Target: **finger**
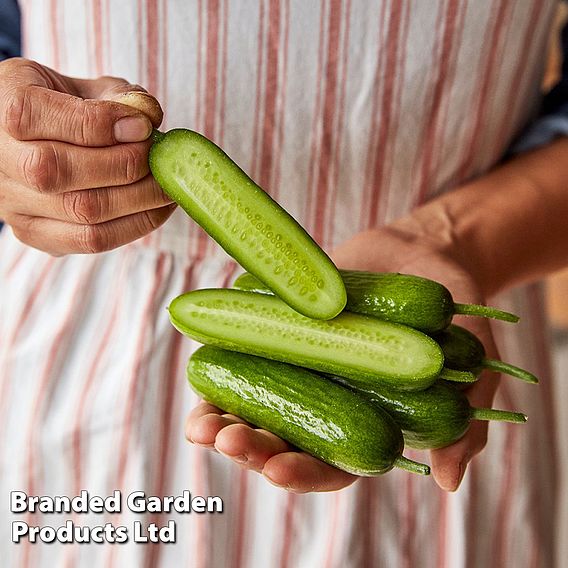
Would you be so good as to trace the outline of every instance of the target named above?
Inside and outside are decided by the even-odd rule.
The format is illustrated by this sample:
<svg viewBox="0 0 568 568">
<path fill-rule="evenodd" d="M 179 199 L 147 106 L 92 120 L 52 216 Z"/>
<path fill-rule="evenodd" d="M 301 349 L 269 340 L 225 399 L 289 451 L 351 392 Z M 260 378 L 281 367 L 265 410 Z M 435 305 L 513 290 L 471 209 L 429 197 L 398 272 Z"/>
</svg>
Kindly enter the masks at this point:
<svg viewBox="0 0 568 568">
<path fill-rule="evenodd" d="M 453 492 L 456 491 L 461 483 L 465 474 L 467 466 L 473 457 L 482 451 L 486 444 L 488 424 L 485 422 L 473 422 L 464 437 L 453 444 L 449 446 L 431 451 L 431 456 L 432 474 L 436 482 L 442 490 Z"/>
<path fill-rule="evenodd" d="M 102 148 L 86 148 L 58 142 L 14 142 L 0 146 L 0 170 L 10 178 L 41 193 L 56 193 L 95 188 L 128 185 L 143 179 L 149 172 L 148 159 L 149 141 L 136 144 L 127 144 Z"/>
<path fill-rule="evenodd" d="M 173 202 L 161 189 L 152 176 L 148 175 L 142 180 L 130 185 L 106 188 L 102 188 L 73 191 L 55 195 L 39 194 L 31 189 L 16 183 L 4 182 L 3 191 L 10 196 L 10 208 L 18 213 L 30 216 L 38 216 L 81 224 L 97 224 L 132 214 L 162 207 Z"/>
<path fill-rule="evenodd" d="M 83 98 L 113 101 L 130 106 L 146 115 L 150 120 L 155 128 L 159 127 L 163 118 L 163 112 L 158 101 L 140 85 L 128 83 L 126 80 L 109 76 L 104 76 L 97 79 L 73 79 L 79 92 Z"/>
<path fill-rule="evenodd" d="M 107 251 L 118 247 L 142 237 L 154 230 L 164 223 L 174 210 L 175 206 L 169 205 L 164 207 L 131 215 L 96 225 L 81 225 L 50 219 L 18 215 L 13 217 L 10 222 L 15 236 L 26 244 L 54 255 L 98 253 Z"/>
<path fill-rule="evenodd" d="M 244 424 L 232 424 L 220 430 L 215 439 L 215 448 L 222 454 L 246 468 L 261 472 L 268 460 L 279 453 L 290 451 L 290 446 L 283 440 L 271 433 L 261 429 L 254 429 Z"/>
<path fill-rule="evenodd" d="M 197 445 L 214 448 L 216 437 L 223 429 L 231 425 L 237 424 L 232 418 L 215 413 L 211 413 L 203 416 L 193 422 L 186 429 L 186 436 L 187 440 Z"/>
<path fill-rule="evenodd" d="M 358 477 L 333 467 L 304 452 L 287 452 L 276 455 L 267 461 L 262 472 L 263 476 L 272 484 L 295 493 L 320 492 L 335 491 L 350 486 Z"/>
<path fill-rule="evenodd" d="M 150 136 L 153 126 L 151 120 L 136 108 L 118 102 L 93 99 L 86 99 L 35 85 L 23 85 L 4 92 L 0 99 L 0 108 L 5 109 L 0 115 L 0 127 L 12 137 L 18 140 L 54 140 L 82 146 L 109 146 L 117 143 L 138 142 L 145 140 Z"/>
</svg>

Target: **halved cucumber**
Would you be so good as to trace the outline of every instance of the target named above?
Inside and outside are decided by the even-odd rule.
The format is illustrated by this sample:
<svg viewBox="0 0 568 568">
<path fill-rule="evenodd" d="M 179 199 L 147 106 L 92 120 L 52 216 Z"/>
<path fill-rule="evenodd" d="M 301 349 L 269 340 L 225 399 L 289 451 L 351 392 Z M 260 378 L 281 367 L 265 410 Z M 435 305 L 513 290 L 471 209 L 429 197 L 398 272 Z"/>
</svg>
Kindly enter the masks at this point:
<svg viewBox="0 0 568 568">
<path fill-rule="evenodd" d="M 443 367 L 443 354 L 437 343 L 425 334 L 402 325 L 382 321 L 375 318 L 344 312 L 332 320 L 326 321 L 314 320 L 300 315 L 276 297 L 228 289 L 210 289 L 189 292 L 174 299 L 169 308 L 171 322 L 182 333 L 202 343 L 260 356 L 350 378 L 353 383 L 364 385 L 382 385 L 405 390 L 424 390 L 437 379 Z"/>
<path fill-rule="evenodd" d="M 155 133 L 149 159 L 151 172 L 164 191 L 175 201 L 230 255 L 265 284 L 290 306 L 305 316 L 318 319 L 329 319 L 341 312 L 346 302 L 346 294 L 343 282 L 334 264 L 302 227 L 264 191 L 249 178 L 220 148 L 203 136 L 190 130 L 174 129 L 165 134 Z"/>
</svg>

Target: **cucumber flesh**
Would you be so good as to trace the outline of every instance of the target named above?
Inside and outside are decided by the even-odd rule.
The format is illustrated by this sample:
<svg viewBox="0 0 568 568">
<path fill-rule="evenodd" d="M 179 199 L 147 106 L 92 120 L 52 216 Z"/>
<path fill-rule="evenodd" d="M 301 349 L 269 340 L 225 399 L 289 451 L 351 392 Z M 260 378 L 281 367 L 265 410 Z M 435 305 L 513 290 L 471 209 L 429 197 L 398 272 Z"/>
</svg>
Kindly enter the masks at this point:
<svg viewBox="0 0 568 568">
<path fill-rule="evenodd" d="M 182 333 L 202 343 L 260 356 L 346 377 L 362 384 L 379 384 L 405 390 L 418 390 L 426 388 L 436 380 L 443 366 L 443 355 L 437 343 L 425 334 L 407 327 L 356 314 L 344 312 L 330 321 L 312 320 L 297 313 L 276 297 L 229 289 L 210 289 L 189 292 L 174 299 L 169 308 L 171 322 Z"/>
<path fill-rule="evenodd" d="M 174 129 L 164 134 L 156 132 L 149 158 L 151 172 L 164 191 L 175 201 L 230 255 L 258 278 L 291 307 L 306 316 L 318 319 L 331 319 L 343 310 L 346 302 L 346 294 L 343 282 L 334 264 L 302 227 L 264 191 L 249 178 L 220 148 L 203 136 L 190 130 Z"/>
<path fill-rule="evenodd" d="M 422 474 L 429 473 L 429 467 L 402 457 L 403 443 L 402 433 L 394 421 L 383 409 L 344 387 L 304 369 L 254 356 L 226 351 L 212 347 L 202 347 L 194 353 L 188 364 L 187 375 L 192 388 L 205 399 L 225 411 L 236 415 L 279 436 L 297 447 L 334 466 L 357 475 L 372 476 L 385 473 L 396 466 Z"/>
</svg>

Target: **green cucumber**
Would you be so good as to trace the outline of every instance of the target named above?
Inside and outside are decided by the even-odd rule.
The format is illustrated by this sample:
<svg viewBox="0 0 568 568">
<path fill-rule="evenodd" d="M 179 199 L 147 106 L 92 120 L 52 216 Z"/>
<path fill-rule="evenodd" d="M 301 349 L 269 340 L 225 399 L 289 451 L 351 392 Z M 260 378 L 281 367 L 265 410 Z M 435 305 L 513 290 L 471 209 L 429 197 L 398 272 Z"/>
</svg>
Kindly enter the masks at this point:
<svg viewBox="0 0 568 568">
<path fill-rule="evenodd" d="M 429 474 L 429 467 L 402 457 L 404 443 L 400 429 L 385 411 L 355 393 L 316 374 L 294 366 L 257 357 L 206 346 L 197 350 L 188 361 L 187 374 L 192 388 L 203 398 L 226 412 L 234 414 L 257 426 L 267 430 L 325 462 L 350 473 L 362 476 L 372 476 L 385 473 L 396 466 L 418 473 Z"/>
<path fill-rule="evenodd" d="M 435 333 L 447 328 L 454 314 L 482 316 L 510 322 L 517 322 L 519 318 L 513 314 L 491 307 L 481 305 L 454 303 L 452 296 L 448 289 L 438 282 L 412 275 L 393 273 L 375 273 L 359 271 L 339 270 L 347 291 L 346 310 L 377 317 L 384 320 L 406 325 L 428 333 Z M 246 273 L 239 276 L 233 286 L 238 289 L 270 294 L 270 289 L 252 275 Z"/>
<path fill-rule="evenodd" d="M 443 366 L 443 355 L 439 346 L 431 337 L 408 327 L 357 314 L 344 312 L 330 321 L 314 320 L 300 315 L 275 296 L 266 295 L 230 289 L 193 290 L 176 298 L 169 305 L 170 321 L 180 332 L 202 343 L 260 356 L 309 368 L 348 377 L 361 385 L 376 384 L 407 390 L 419 390 L 429 387 L 440 374 Z"/>
<path fill-rule="evenodd" d="M 151 172 L 165 193 L 176 202 L 230 255 L 294 309 L 306 316 L 318 319 L 331 319 L 343 310 L 347 299 L 343 282 L 334 264 L 302 227 L 264 191 L 249 178 L 220 148 L 203 136 L 190 130 L 175 129 L 163 134 L 155 130 L 149 158 Z"/>
<path fill-rule="evenodd" d="M 447 329 L 433 336 L 444 352 L 445 364 L 449 368 L 462 371 L 470 371 L 477 376 L 485 369 L 510 375 L 533 384 L 538 383 L 538 378 L 531 373 L 508 363 L 486 357 L 485 347 L 475 335 L 465 328 L 452 324 Z"/>
<path fill-rule="evenodd" d="M 442 381 L 438 381 L 427 389 L 419 392 L 401 392 L 390 389 L 367 388 L 362 390 L 359 386 L 350 385 L 348 379 L 336 378 L 339 383 L 353 388 L 357 392 L 364 394 L 371 400 L 382 406 L 394 419 L 402 430 L 406 446 L 417 449 L 433 449 L 450 445 L 462 437 L 468 429 L 471 420 L 490 420 L 520 423 L 526 422 L 527 418 L 523 413 L 483 408 L 472 408 L 465 394 Z"/>
</svg>

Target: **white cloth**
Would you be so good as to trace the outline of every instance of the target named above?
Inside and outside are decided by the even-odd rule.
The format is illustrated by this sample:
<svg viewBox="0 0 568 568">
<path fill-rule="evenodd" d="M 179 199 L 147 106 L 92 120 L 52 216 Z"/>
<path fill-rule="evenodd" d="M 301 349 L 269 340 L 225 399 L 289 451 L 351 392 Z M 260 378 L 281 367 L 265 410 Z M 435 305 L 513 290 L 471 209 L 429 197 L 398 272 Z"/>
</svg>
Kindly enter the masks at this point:
<svg viewBox="0 0 568 568">
<path fill-rule="evenodd" d="M 8 230 L 0 236 L 0 484 L 3 509 L 10 491 L 20 489 L 34 495 L 76 495 L 82 488 L 99 495 L 140 490 L 155 495 L 178 495 L 187 488 L 195 495 L 220 495 L 226 506 L 223 515 L 173 514 L 156 516 L 160 523 L 176 519 L 178 540 L 176 545 L 9 545 L 10 522 L 18 517 L 2 509 L 0 524 L 3 565 L 44 566 L 336 567 L 553 566 L 557 488 L 553 398 L 538 288 L 518 290 L 501 303 L 524 316 L 518 327 L 496 326 L 504 359 L 541 374 L 540 388 L 505 379 L 495 406 L 523 409 L 531 418 L 525 427 L 502 424 L 491 427 L 488 448 L 473 464 L 457 494 L 444 494 L 431 481 L 397 470 L 377 479 L 365 479 L 338 493 L 297 496 L 272 487 L 256 474 L 243 472 L 219 456 L 184 442 L 183 419 L 196 400 L 184 380 L 184 365 L 195 344 L 177 334 L 169 324 L 165 307 L 174 296 L 188 289 L 226 285 L 237 272 L 237 266 L 179 210 L 165 226 L 146 239 L 102 255 L 53 258 L 19 244 Z M 184 126 L 201 131 L 219 144 L 328 249 L 363 229 L 388 222 L 431 197 L 491 168 L 536 108 L 548 29 L 556 4 L 553 0 L 375 1 L 133 0 L 22 0 L 25 55 L 73 76 L 117 75 L 142 84 L 159 97 L 166 111 L 165 127 Z M 120 515 L 75 515 L 77 524 L 131 525 L 136 516 L 126 510 Z M 28 519 L 33 524 L 58 525 L 68 518 L 40 514 Z M 409 452 L 409 456 L 427 460 L 427 454 Z"/>
</svg>

